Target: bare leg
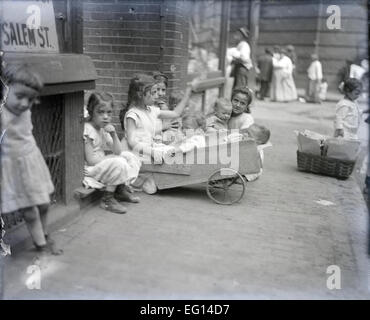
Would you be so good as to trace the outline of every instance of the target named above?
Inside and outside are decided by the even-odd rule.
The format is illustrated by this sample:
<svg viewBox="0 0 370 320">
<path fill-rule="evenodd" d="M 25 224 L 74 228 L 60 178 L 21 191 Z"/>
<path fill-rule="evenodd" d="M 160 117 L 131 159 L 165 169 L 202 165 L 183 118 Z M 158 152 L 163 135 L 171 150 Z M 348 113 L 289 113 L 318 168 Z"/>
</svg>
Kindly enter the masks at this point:
<svg viewBox="0 0 370 320">
<path fill-rule="evenodd" d="M 31 235 L 33 241 L 36 246 L 42 247 L 46 245 L 46 241 L 41 221 L 39 212 L 37 208 L 38 207 L 31 207 L 23 209 L 22 208 L 23 215 L 28 229 Z"/>
<path fill-rule="evenodd" d="M 63 250 L 58 248 L 55 242 L 50 236 L 48 233 L 47 223 L 48 217 L 49 204 L 42 204 L 44 205 L 39 205 L 38 208 L 43 229 L 43 230 L 47 244 L 50 250 L 53 255 L 59 255 L 63 253 Z"/>
<path fill-rule="evenodd" d="M 47 204 L 42 204 L 44 205 L 39 205 L 38 208 L 40 216 L 40 219 L 42 224 L 43 230 L 45 237 L 48 237 L 48 233 L 47 222 L 49 205 Z"/>
</svg>

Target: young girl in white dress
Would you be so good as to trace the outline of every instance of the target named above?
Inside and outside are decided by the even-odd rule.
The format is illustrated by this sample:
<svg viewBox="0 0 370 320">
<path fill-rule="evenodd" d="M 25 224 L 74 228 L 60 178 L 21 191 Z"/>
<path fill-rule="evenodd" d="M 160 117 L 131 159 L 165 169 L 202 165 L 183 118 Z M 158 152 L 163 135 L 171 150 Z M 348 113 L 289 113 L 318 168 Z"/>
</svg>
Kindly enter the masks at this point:
<svg viewBox="0 0 370 320">
<path fill-rule="evenodd" d="M 8 93 L 4 107 L 1 112 L 2 130 L 5 132 L 1 144 L 1 166 L 2 170 L 1 193 L 1 214 L 7 214 L 17 211 L 21 212 L 35 246 L 38 251 L 57 255 L 63 252 L 56 247 L 55 243 L 50 237 L 47 230 L 47 222 L 50 199 L 50 194 L 54 192 L 54 188 L 48 168 L 32 134 L 31 109 L 34 104 L 38 102 L 38 96 L 43 86 L 40 76 L 32 70 L 28 64 L 13 64 L 6 67 L 4 72 L 5 82 L 8 88 Z"/>
<path fill-rule="evenodd" d="M 154 139 L 158 131 L 157 124 L 157 119 L 174 119 L 180 117 L 189 100 L 191 94 L 192 88 L 191 84 L 188 85 L 183 98 L 177 106 L 172 110 L 162 110 L 158 107 L 154 105 L 154 98 L 156 94 L 156 84 L 151 76 L 143 75 L 139 75 L 131 81 L 131 86 L 136 87 L 136 95 L 133 99 L 129 109 L 125 116 L 124 123 L 126 135 L 129 147 L 139 153 L 148 151 L 151 155 L 156 146 Z"/>
<path fill-rule="evenodd" d="M 336 114 L 334 124 L 335 131 L 334 133 L 334 137 L 341 137 L 349 139 L 359 139 L 357 134 L 361 123 L 362 111 L 359 107 L 356 101 L 360 95 L 362 91 L 362 83 L 358 79 L 352 78 L 348 78 L 344 83 L 343 92 L 344 90 L 344 98 L 339 101 L 336 106 Z"/>
<path fill-rule="evenodd" d="M 293 64 L 290 58 L 286 55 L 286 51 L 283 49 L 281 49 L 279 58 L 273 56 L 273 75 L 271 85 L 271 101 L 284 102 L 294 101 L 298 99 L 297 91 L 293 77 Z"/>
<path fill-rule="evenodd" d="M 141 165 L 140 161 L 135 155 L 130 152 L 122 150 L 121 144 L 114 127 L 111 122 L 113 111 L 113 100 L 112 96 L 106 93 L 96 93 L 91 94 L 88 101 L 87 108 L 89 116 L 89 121 L 85 124 L 83 137 L 85 142 L 85 157 L 84 184 L 95 188 L 104 187 L 105 189 L 100 206 L 104 209 L 116 213 L 124 213 L 128 210 L 117 201 L 139 202 L 139 198 L 132 195 L 132 189 L 127 186 L 137 178 Z M 110 150 L 114 153 L 107 156 L 104 152 Z"/>
<path fill-rule="evenodd" d="M 129 89 L 130 97 L 130 102 L 129 109 L 125 115 L 124 120 L 124 128 L 127 141 L 129 148 L 135 152 L 135 154 L 153 157 L 155 162 L 161 161 L 174 147 L 167 146 L 162 143 L 155 141 L 155 137 L 158 132 L 158 119 L 175 119 L 180 117 L 190 97 L 192 89 L 192 84 L 188 85 L 183 98 L 179 104 L 172 110 L 162 110 L 158 107 L 154 105 L 156 94 L 156 84 L 155 79 L 151 76 L 143 74 L 139 74 L 131 80 Z M 142 186 L 145 193 L 152 194 L 156 192 L 156 188 L 153 181 L 149 177 L 145 177 L 145 181 Z M 197 81 L 193 81 L 194 85 Z"/>
</svg>

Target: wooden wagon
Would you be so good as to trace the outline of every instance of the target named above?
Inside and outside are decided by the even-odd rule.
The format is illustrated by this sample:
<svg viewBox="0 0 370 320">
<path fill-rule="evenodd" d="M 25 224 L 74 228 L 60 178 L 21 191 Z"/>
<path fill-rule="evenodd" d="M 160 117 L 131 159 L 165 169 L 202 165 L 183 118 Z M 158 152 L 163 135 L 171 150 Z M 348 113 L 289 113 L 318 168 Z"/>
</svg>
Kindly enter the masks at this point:
<svg viewBox="0 0 370 320">
<path fill-rule="evenodd" d="M 240 201 L 245 192 L 246 186 L 246 180 L 244 176 L 248 174 L 259 174 L 262 166 L 260 155 L 254 140 L 247 140 L 225 143 L 218 143 L 216 138 L 214 142 L 209 140 L 204 147 L 192 149 L 190 152 L 177 154 L 173 158 L 173 163 L 166 162 L 161 164 L 142 164 L 141 172 L 147 175 L 152 175 L 158 190 L 166 189 L 202 183 L 206 183 L 206 189 L 208 197 L 218 204 L 232 204 Z"/>
</svg>

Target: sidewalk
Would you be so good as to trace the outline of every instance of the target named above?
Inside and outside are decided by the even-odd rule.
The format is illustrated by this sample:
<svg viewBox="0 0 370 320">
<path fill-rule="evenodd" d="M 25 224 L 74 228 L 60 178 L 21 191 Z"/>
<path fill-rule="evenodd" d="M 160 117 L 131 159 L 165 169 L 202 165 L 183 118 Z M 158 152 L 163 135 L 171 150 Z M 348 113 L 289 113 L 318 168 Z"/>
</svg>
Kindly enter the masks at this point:
<svg viewBox="0 0 370 320">
<path fill-rule="evenodd" d="M 342 94 L 337 90 L 331 90 L 327 92 L 326 98 L 326 102 L 337 102 L 341 99 L 343 98 L 343 94 Z M 306 93 L 306 89 L 304 88 L 297 88 L 297 92 L 299 97 L 305 97 Z"/>
<path fill-rule="evenodd" d="M 360 189 L 353 176 L 344 181 L 297 171 L 295 130 L 308 129 L 327 134 L 332 132 L 331 122 L 334 103 L 325 103 L 321 105 L 293 103 L 289 104 L 258 102 L 252 111 L 257 122 L 270 128 L 273 147 L 265 150 L 264 174 L 257 181 L 248 183 L 245 198 L 238 204 L 226 207 L 214 204 L 206 196 L 205 187 L 201 185 L 164 191 L 152 196 L 141 194 L 141 204 L 128 204 L 129 212 L 125 215 L 112 214 L 95 207 L 57 229 L 53 235 L 66 252 L 63 256 L 47 258 L 41 262 L 41 290 L 30 290 L 26 288 L 27 267 L 34 262 L 35 252 L 30 248 L 16 252 L 6 259 L 4 299 L 148 299 L 256 299 L 283 299 L 288 298 L 307 299 L 369 299 L 369 261 L 366 253 L 368 213 Z M 329 265 L 338 265 L 341 270 L 341 290 L 329 290 L 326 286 L 328 275 L 326 271 Z"/>
</svg>

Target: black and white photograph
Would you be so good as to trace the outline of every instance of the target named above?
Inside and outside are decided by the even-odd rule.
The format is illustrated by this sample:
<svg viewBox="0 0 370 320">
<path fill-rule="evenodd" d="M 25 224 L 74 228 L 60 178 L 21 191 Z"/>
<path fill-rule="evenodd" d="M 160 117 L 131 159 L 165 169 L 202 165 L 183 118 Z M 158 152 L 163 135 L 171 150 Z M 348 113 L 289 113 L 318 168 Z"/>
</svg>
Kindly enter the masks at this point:
<svg viewBox="0 0 370 320">
<path fill-rule="evenodd" d="M 370 174 L 369 151 L 368 1 L 364 0 L 72 0 L 1 0 L 0 5 L 1 122 L 0 127 L 0 300 L 139 300 L 144 302 L 135 307 L 136 318 L 152 316 L 173 318 L 197 315 L 201 319 L 223 316 L 233 317 L 231 300 L 370 300 L 370 243 L 369 202 Z M 164 301 L 188 301 L 175 309 Z"/>
</svg>

